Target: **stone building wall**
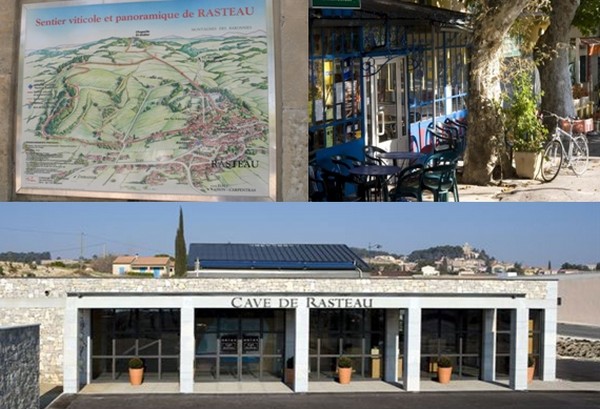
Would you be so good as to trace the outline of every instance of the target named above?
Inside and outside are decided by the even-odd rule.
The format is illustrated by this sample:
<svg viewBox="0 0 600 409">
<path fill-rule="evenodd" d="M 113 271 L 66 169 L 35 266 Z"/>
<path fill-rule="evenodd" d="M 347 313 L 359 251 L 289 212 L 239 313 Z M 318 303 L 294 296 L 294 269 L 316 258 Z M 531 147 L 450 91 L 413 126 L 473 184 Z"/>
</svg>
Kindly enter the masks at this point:
<svg viewBox="0 0 600 409">
<path fill-rule="evenodd" d="M 209 279 L 151 279 L 129 278 L 92 279 L 70 278 L 2 278 L 0 282 L 0 325 L 40 325 L 40 359 L 41 381 L 48 383 L 61 383 L 63 370 L 63 335 L 66 297 L 68 293 L 123 293 L 140 294 L 161 293 L 185 294 L 278 293 L 347 294 L 351 293 L 366 294 L 420 295 L 425 294 L 466 295 L 503 294 L 525 294 L 526 298 L 534 300 L 544 300 L 549 294 L 547 281 L 484 279 L 402 278 L 342 279 L 288 279 L 282 278 L 260 279 L 227 278 Z"/>
<path fill-rule="evenodd" d="M 0 362 L 2 363 L 0 371 L 0 408 L 13 409 L 30 409 L 39 407 L 39 376 L 40 368 L 39 346 L 40 334 L 38 325 L 24 326 L 2 327 L 0 323 Z"/>
<path fill-rule="evenodd" d="M 65 297 L 67 293 L 206 293 L 235 293 L 239 292 L 254 293 L 340 293 L 405 294 L 409 295 L 430 294 L 523 294 L 529 299 L 545 299 L 548 291 L 547 281 L 537 280 L 518 280 L 478 279 L 406 278 L 326 279 L 260 278 L 158 279 L 115 278 L 111 279 L 90 279 L 17 278 L 13 279 L 0 279 L 0 297 L 38 299 L 49 300 Z"/>
</svg>

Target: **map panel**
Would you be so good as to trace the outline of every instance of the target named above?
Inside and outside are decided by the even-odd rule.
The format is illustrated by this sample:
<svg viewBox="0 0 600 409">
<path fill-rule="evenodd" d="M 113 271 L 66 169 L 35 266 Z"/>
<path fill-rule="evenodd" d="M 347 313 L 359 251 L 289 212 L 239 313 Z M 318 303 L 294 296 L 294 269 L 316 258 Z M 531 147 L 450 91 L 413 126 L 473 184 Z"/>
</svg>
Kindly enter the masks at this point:
<svg viewBox="0 0 600 409">
<path fill-rule="evenodd" d="M 266 0 L 227 0 L 218 2 L 203 0 L 172 0 L 168 1 L 85 3 L 40 3 L 23 5 L 17 140 L 17 192 L 22 193 L 151 199 L 274 199 L 271 175 L 274 140 L 271 130 L 269 87 L 270 56 Z"/>
</svg>

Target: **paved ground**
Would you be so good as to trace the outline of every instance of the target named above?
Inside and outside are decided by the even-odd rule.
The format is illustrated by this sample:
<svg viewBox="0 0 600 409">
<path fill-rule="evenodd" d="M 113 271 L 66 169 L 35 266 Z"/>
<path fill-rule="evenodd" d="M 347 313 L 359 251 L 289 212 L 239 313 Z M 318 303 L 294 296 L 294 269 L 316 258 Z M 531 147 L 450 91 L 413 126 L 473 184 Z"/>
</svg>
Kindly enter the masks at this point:
<svg viewBox="0 0 600 409">
<path fill-rule="evenodd" d="M 500 186 L 485 186 L 459 185 L 459 196 L 461 201 L 466 202 L 589 202 L 600 201 L 600 136 L 588 138 L 590 150 L 590 162 L 587 172 L 581 176 L 577 176 L 569 169 L 563 168 L 555 180 L 549 183 L 536 180 L 513 179 L 504 181 Z"/>
<path fill-rule="evenodd" d="M 600 408 L 600 392 L 564 392 L 560 393 L 544 392 L 504 393 L 477 392 L 464 394 L 432 393 L 412 394 L 408 393 L 396 394 L 312 394 L 290 395 L 153 395 L 151 399 L 146 395 L 129 395 L 125 396 L 109 395 L 79 395 L 73 400 L 65 398 L 61 404 L 54 405 L 52 409 L 100 409 L 117 408 L 140 409 L 161 409 L 165 408 L 192 409 L 208 408 L 213 409 L 256 409 L 261 408 L 310 409 L 327 409 L 336 408 L 353 409 L 374 408 L 378 409 L 433 408 L 460 409 L 471 408 L 502 409 L 507 408 L 546 409 L 563 408 L 576 409 L 583 408 L 587 409 Z"/>
<path fill-rule="evenodd" d="M 103 409 L 124 408 L 133 409 L 194 408 L 227 409 L 242 408 L 246 409 L 279 408 L 293 409 L 298 408 L 329 409 L 343 405 L 345 409 L 374 408 L 381 409 L 392 408 L 396 409 L 418 407 L 439 408 L 442 404 L 449 409 L 480 408 L 485 405 L 486 409 L 505 408 L 550 409 L 600 408 L 600 360 L 559 359 L 557 363 L 557 373 L 560 379 L 555 382 L 534 381 L 527 392 L 512 392 L 503 381 L 492 384 L 476 381 L 455 381 L 446 386 L 435 382 L 422 381 L 422 393 L 408 393 L 384 382 L 356 382 L 348 386 L 340 385 L 334 382 L 324 382 L 320 385 L 313 385 L 314 393 L 302 394 L 292 394 L 290 390 L 276 393 L 203 393 L 191 394 L 163 393 L 137 393 L 127 384 L 128 394 L 83 393 L 76 395 L 64 395 L 55 400 L 48 409 Z M 348 387 L 356 389 L 348 393 Z M 171 390 L 177 390 L 175 384 Z"/>
</svg>

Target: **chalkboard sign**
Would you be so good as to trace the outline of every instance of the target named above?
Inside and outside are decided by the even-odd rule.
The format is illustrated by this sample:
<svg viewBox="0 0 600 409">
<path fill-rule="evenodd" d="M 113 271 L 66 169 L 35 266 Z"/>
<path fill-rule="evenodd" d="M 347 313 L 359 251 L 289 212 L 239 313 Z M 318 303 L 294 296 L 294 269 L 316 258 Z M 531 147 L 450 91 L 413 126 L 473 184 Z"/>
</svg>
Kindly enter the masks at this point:
<svg viewBox="0 0 600 409">
<path fill-rule="evenodd" d="M 243 353 L 258 353 L 259 351 L 259 340 L 260 340 L 259 336 L 252 336 L 244 335 L 242 345 Z"/>
<path fill-rule="evenodd" d="M 238 339 L 236 335 L 222 335 L 220 341 L 220 350 L 221 354 L 238 354 Z"/>
</svg>

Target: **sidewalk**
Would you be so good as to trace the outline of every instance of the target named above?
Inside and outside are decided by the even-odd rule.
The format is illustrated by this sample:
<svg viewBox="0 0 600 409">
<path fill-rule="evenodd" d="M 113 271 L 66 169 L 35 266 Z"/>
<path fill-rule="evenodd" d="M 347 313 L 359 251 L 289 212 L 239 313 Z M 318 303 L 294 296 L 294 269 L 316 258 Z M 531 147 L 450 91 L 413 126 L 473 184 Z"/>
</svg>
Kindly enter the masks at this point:
<svg viewBox="0 0 600 409">
<path fill-rule="evenodd" d="M 459 196 L 461 202 L 593 202 L 600 201 L 600 137 L 589 138 L 590 158 L 587 172 L 580 176 L 576 176 L 569 168 L 562 168 L 556 179 L 548 184 L 539 180 L 513 179 L 505 180 L 498 186 L 479 186 L 459 184 Z"/>
</svg>

